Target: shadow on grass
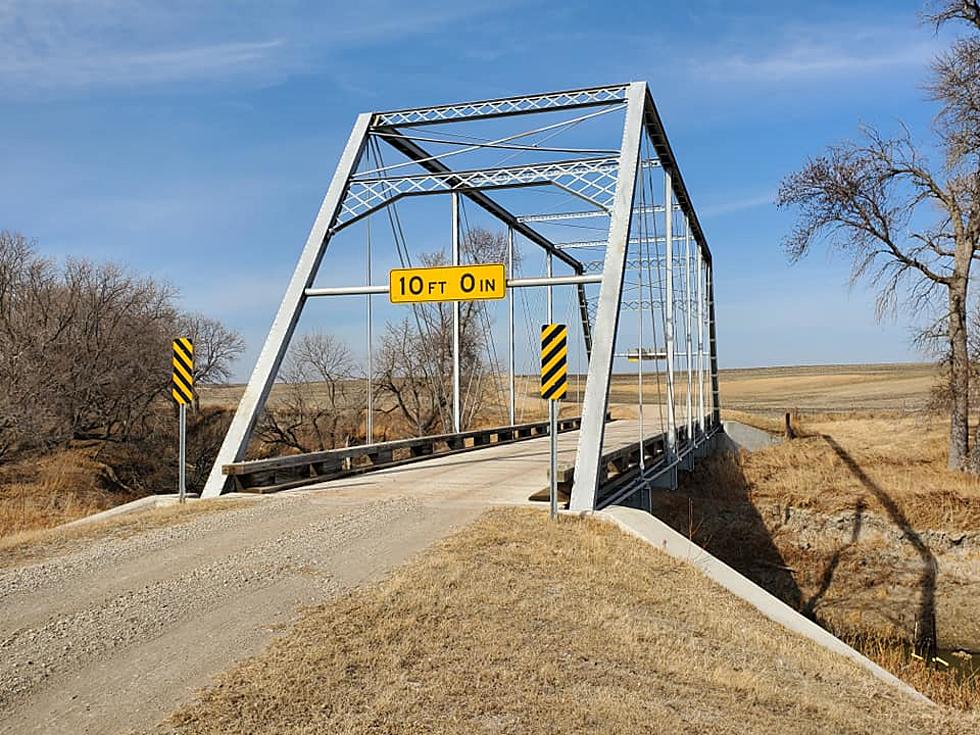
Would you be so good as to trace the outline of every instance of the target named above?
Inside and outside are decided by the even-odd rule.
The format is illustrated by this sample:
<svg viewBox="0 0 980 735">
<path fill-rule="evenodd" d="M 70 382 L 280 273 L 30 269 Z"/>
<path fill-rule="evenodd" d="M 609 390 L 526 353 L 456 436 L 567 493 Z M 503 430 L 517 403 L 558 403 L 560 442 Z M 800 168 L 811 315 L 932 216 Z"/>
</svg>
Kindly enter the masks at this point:
<svg viewBox="0 0 980 735">
<path fill-rule="evenodd" d="M 915 652 L 929 661 L 937 655 L 937 641 L 935 603 L 935 593 L 938 569 L 936 560 L 928 546 L 912 526 L 894 499 L 865 473 L 857 462 L 829 435 L 821 435 L 823 440 L 827 443 L 852 474 L 880 503 L 894 524 L 901 530 L 903 537 L 915 550 L 922 562 L 922 570 L 919 580 L 919 604 L 916 612 L 913 643 Z"/>
<path fill-rule="evenodd" d="M 831 586 L 835 574 L 845 551 L 856 543 L 859 539 L 866 507 L 863 497 L 856 501 L 850 540 L 845 544 L 835 550 L 829 562 L 822 573 L 820 583 L 817 590 L 802 606 L 801 611 L 809 617 L 815 619 L 816 615 L 816 608 Z"/>
<path fill-rule="evenodd" d="M 681 473 L 677 491 L 654 491 L 652 509 L 656 516 L 759 585 L 805 615 L 817 621 L 817 609 L 834 582 L 839 567 L 849 550 L 858 543 L 867 512 L 865 497 L 857 498 L 854 504 L 849 536 L 824 563 L 815 592 L 805 598 L 796 580 L 799 571 L 788 566 L 776 542 L 784 518 L 764 518 L 750 497 L 750 485 L 743 472 L 741 455 L 727 452 L 702 462 L 694 474 Z M 921 560 L 921 571 L 917 583 L 918 599 L 914 617 L 913 650 L 928 662 L 937 655 L 935 596 L 938 566 L 935 557 L 892 497 L 864 471 L 858 463 L 830 436 L 820 435 L 846 468 L 871 496 L 876 498 L 905 541 L 911 545 Z"/>
<path fill-rule="evenodd" d="M 700 463 L 696 473 L 679 473 L 679 486 L 676 491 L 656 490 L 652 491 L 652 508 L 653 514 L 724 562 L 797 610 L 802 609 L 802 594 L 789 567 L 780 553 L 765 522 L 749 496 L 749 484 L 742 470 L 739 454 L 726 453 Z"/>
</svg>

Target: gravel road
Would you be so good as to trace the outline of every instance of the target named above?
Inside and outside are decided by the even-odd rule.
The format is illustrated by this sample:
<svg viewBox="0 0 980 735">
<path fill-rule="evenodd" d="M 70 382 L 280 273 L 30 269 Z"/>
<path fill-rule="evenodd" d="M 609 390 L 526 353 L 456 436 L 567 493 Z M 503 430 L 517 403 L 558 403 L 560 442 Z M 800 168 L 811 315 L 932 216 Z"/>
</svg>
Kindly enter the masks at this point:
<svg viewBox="0 0 980 735">
<path fill-rule="evenodd" d="M 179 525 L 110 535 L 58 545 L 54 552 L 0 571 L 0 733 L 115 733 L 152 728 L 216 674 L 258 650 L 306 604 L 320 602 L 380 576 L 435 541 L 476 518 L 489 504 L 526 504 L 528 497 L 547 486 L 548 438 L 537 438 L 327 482 L 308 490 L 257 499 L 222 501 L 241 504 L 235 509 L 203 514 Z M 623 419 L 606 427 L 606 450 L 636 441 L 637 423 Z M 559 436 L 559 458 L 573 462 L 578 431 Z"/>
<path fill-rule="evenodd" d="M 37 562 L 0 570 L 0 733 L 114 733 L 154 726 L 214 675 L 259 649 L 306 604 L 319 602 L 380 575 L 479 514 L 480 504 L 447 504 L 396 494 L 357 496 L 341 493 L 315 493 L 239 501 L 241 508 L 197 516 L 188 522 L 126 536 L 115 534 L 77 542 L 68 551 Z"/>
</svg>

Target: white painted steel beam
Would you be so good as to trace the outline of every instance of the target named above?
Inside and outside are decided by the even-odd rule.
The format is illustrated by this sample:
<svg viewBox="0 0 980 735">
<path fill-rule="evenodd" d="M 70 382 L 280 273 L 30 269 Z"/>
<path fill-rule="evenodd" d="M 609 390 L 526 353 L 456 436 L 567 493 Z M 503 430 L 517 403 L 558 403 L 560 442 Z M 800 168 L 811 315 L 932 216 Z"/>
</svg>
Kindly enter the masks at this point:
<svg viewBox="0 0 980 735">
<path fill-rule="evenodd" d="M 695 248 L 697 280 L 697 353 L 698 389 L 698 425 L 700 437 L 705 437 L 705 384 L 704 361 L 704 290 L 703 286 L 704 278 L 704 265 L 700 248 Z"/>
<path fill-rule="evenodd" d="M 533 214 L 518 216 L 517 221 L 524 223 L 549 222 L 591 218 L 608 217 L 609 211 L 591 210 L 584 211 L 562 212 Z M 634 207 L 634 214 L 662 213 L 664 209 L 662 205 L 652 205 L 654 206 L 638 207 Z M 679 205 L 675 205 L 675 210 L 680 211 L 681 209 Z"/>
<path fill-rule="evenodd" d="M 284 296 L 252 373 L 202 492 L 202 498 L 216 497 L 225 490 L 227 478 L 220 471 L 223 465 L 241 461 L 244 457 L 255 423 L 264 406 L 301 314 L 307 296 L 306 291 L 312 284 L 328 243 L 330 229 L 335 221 L 346 192 L 349 179 L 357 167 L 364 149 L 372 115 L 363 113 L 356 121 Z"/>
<path fill-rule="evenodd" d="M 677 442 L 677 434 L 674 390 L 675 364 L 674 321 L 675 316 L 673 245 L 673 211 L 672 207 L 673 191 L 670 173 L 665 171 L 664 179 L 665 185 L 665 200 L 669 210 L 665 218 L 665 296 L 664 310 L 665 314 L 665 339 L 667 356 L 666 363 L 666 386 L 667 396 L 666 419 L 667 424 L 666 441 L 668 460 L 676 456 Z"/>
<path fill-rule="evenodd" d="M 375 125 L 415 126 L 465 120 L 474 120 L 505 116 L 619 103 L 626 99 L 626 92 L 630 85 L 617 85 L 511 97 L 398 110 L 376 113 Z"/>
<path fill-rule="evenodd" d="M 595 274 L 542 277 L 512 278 L 505 279 L 507 288 L 522 288 L 573 285 L 597 284 L 602 282 L 602 276 Z M 305 296 L 310 297 L 355 296 L 371 294 L 389 294 L 389 285 L 363 285 L 359 286 L 327 287 L 317 288 L 312 287 L 305 290 Z"/>
<path fill-rule="evenodd" d="M 508 316 L 508 363 L 509 385 L 509 404 L 508 408 L 509 422 L 512 426 L 516 421 L 516 355 L 515 332 L 515 300 L 512 294 L 507 294 Z M 514 227 L 508 227 L 508 240 L 507 273 L 509 282 L 514 280 Z"/>
<path fill-rule="evenodd" d="M 576 456 L 576 469 L 569 507 L 573 510 L 591 510 L 595 507 L 610 381 L 613 364 L 613 355 L 618 324 L 633 203 L 638 172 L 640 168 L 640 146 L 642 133 L 646 84 L 637 82 L 629 86 L 627 107 L 609 235 L 593 337 L 593 346 L 583 403 L 582 422 Z"/>
<path fill-rule="evenodd" d="M 453 430 L 457 433 L 461 431 L 461 379 L 460 370 L 461 346 L 460 301 L 454 301 L 452 307 L 452 336 L 453 364 L 452 383 L 453 395 L 452 410 Z M 456 266 L 460 265 L 460 205 L 458 193 L 453 192 L 451 196 L 452 211 L 451 218 L 452 227 L 451 244 L 451 251 L 452 265 Z"/>
</svg>

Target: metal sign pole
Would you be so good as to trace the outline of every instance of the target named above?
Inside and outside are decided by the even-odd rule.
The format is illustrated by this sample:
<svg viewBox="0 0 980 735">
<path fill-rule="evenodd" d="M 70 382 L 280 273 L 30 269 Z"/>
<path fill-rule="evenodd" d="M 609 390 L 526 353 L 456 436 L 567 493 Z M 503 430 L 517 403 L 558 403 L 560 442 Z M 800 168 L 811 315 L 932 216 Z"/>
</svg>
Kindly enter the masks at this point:
<svg viewBox="0 0 980 735">
<path fill-rule="evenodd" d="M 184 504 L 186 497 L 186 404 L 182 403 L 179 406 L 179 502 Z"/>
<path fill-rule="evenodd" d="M 550 447 L 550 516 L 552 520 L 556 519 L 558 514 L 557 479 L 557 466 L 558 462 L 557 439 L 557 402 L 554 400 L 549 400 L 549 425 Z"/>
<path fill-rule="evenodd" d="M 178 405 L 179 413 L 179 451 L 178 474 L 178 490 L 179 502 L 184 503 L 186 496 L 186 405 L 194 400 L 194 352 L 192 340 L 185 337 L 174 339 L 172 346 L 172 362 L 171 393 L 172 397 Z"/>
<path fill-rule="evenodd" d="M 555 400 L 548 399 L 549 418 L 550 456 L 549 486 L 550 516 L 552 520 L 557 519 L 557 405 Z M 550 325 L 554 320 L 553 287 L 549 285 L 547 289 L 547 321 Z M 546 256 L 546 274 L 549 279 L 553 277 L 553 258 L 550 251 Z"/>
<path fill-rule="evenodd" d="M 550 450 L 549 493 L 551 519 L 556 519 L 558 514 L 557 477 L 557 467 L 558 401 L 565 397 L 567 390 L 567 325 L 550 323 L 542 325 L 541 338 L 541 397 L 548 402 Z M 552 312 L 549 302 L 549 314 Z"/>
</svg>

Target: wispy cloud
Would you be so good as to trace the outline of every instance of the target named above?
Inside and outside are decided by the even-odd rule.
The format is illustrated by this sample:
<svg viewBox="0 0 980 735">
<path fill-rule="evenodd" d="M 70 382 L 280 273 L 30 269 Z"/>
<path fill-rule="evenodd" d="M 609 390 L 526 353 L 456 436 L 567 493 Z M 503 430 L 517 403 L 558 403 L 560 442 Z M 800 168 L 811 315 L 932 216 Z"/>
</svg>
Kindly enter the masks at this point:
<svg viewBox="0 0 980 735">
<path fill-rule="evenodd" d="M 705 218 L 726 215 L 746 210 L 765 206 L 774 205 L 776 197 L 772 191 L 764 194 L 754 196 L 735 199 L 699 207 L 698 210 L 701 216 Z"/>
<path fill-rule="evenodd" d="M 295 73 L 329 66 L 329 57 L 371 44 L 394 42 L 506 8 L 523 0 L 486 0 L 448 5 L 432 0 L 423 0 L 409 7 L 395 0 L 376 0 L 369 5 L 353 3 L 261 3 L 245 5 L 184 0 L 8 0 L 0 5 L 0 90 L 19 94 L 46 93 L 184 82 L 188 83 L 242 79 L 264 84 Z"/>
<path fill-rule="evenodd" d="M 0 59 L 0 78 L 8 85 L 16 87 L 30 86 L 34 90 L 58 88 L 81 89 L 85 88 L 225 79 L 246 74 L 268 73 L 271 66 L 281 70 L 275 56 L 282 51 L 283 39 L 221 43 L 208 45 L 147 50 L 113 50 L 90 54 L 79 49 L 53 56 L 39 57 L 23 56 Z"/>
<path fill-rule="evenodd" d="M 773 29 L 767 43 L 759 45 L 753 43 L 750 48 L 732 48 L 692 61 L 692 70 L 702 79 L 723 82 L 763 83 L 768 84 L 806 80 L 847 78 L 857 80 L 906 68 L 922 68 L 943 46 L 937 37 L 922 33 L 921 29 L 902 27 L 867 28 L 857 31 L 835 25 L 796 28 Z"/>
</svg>

